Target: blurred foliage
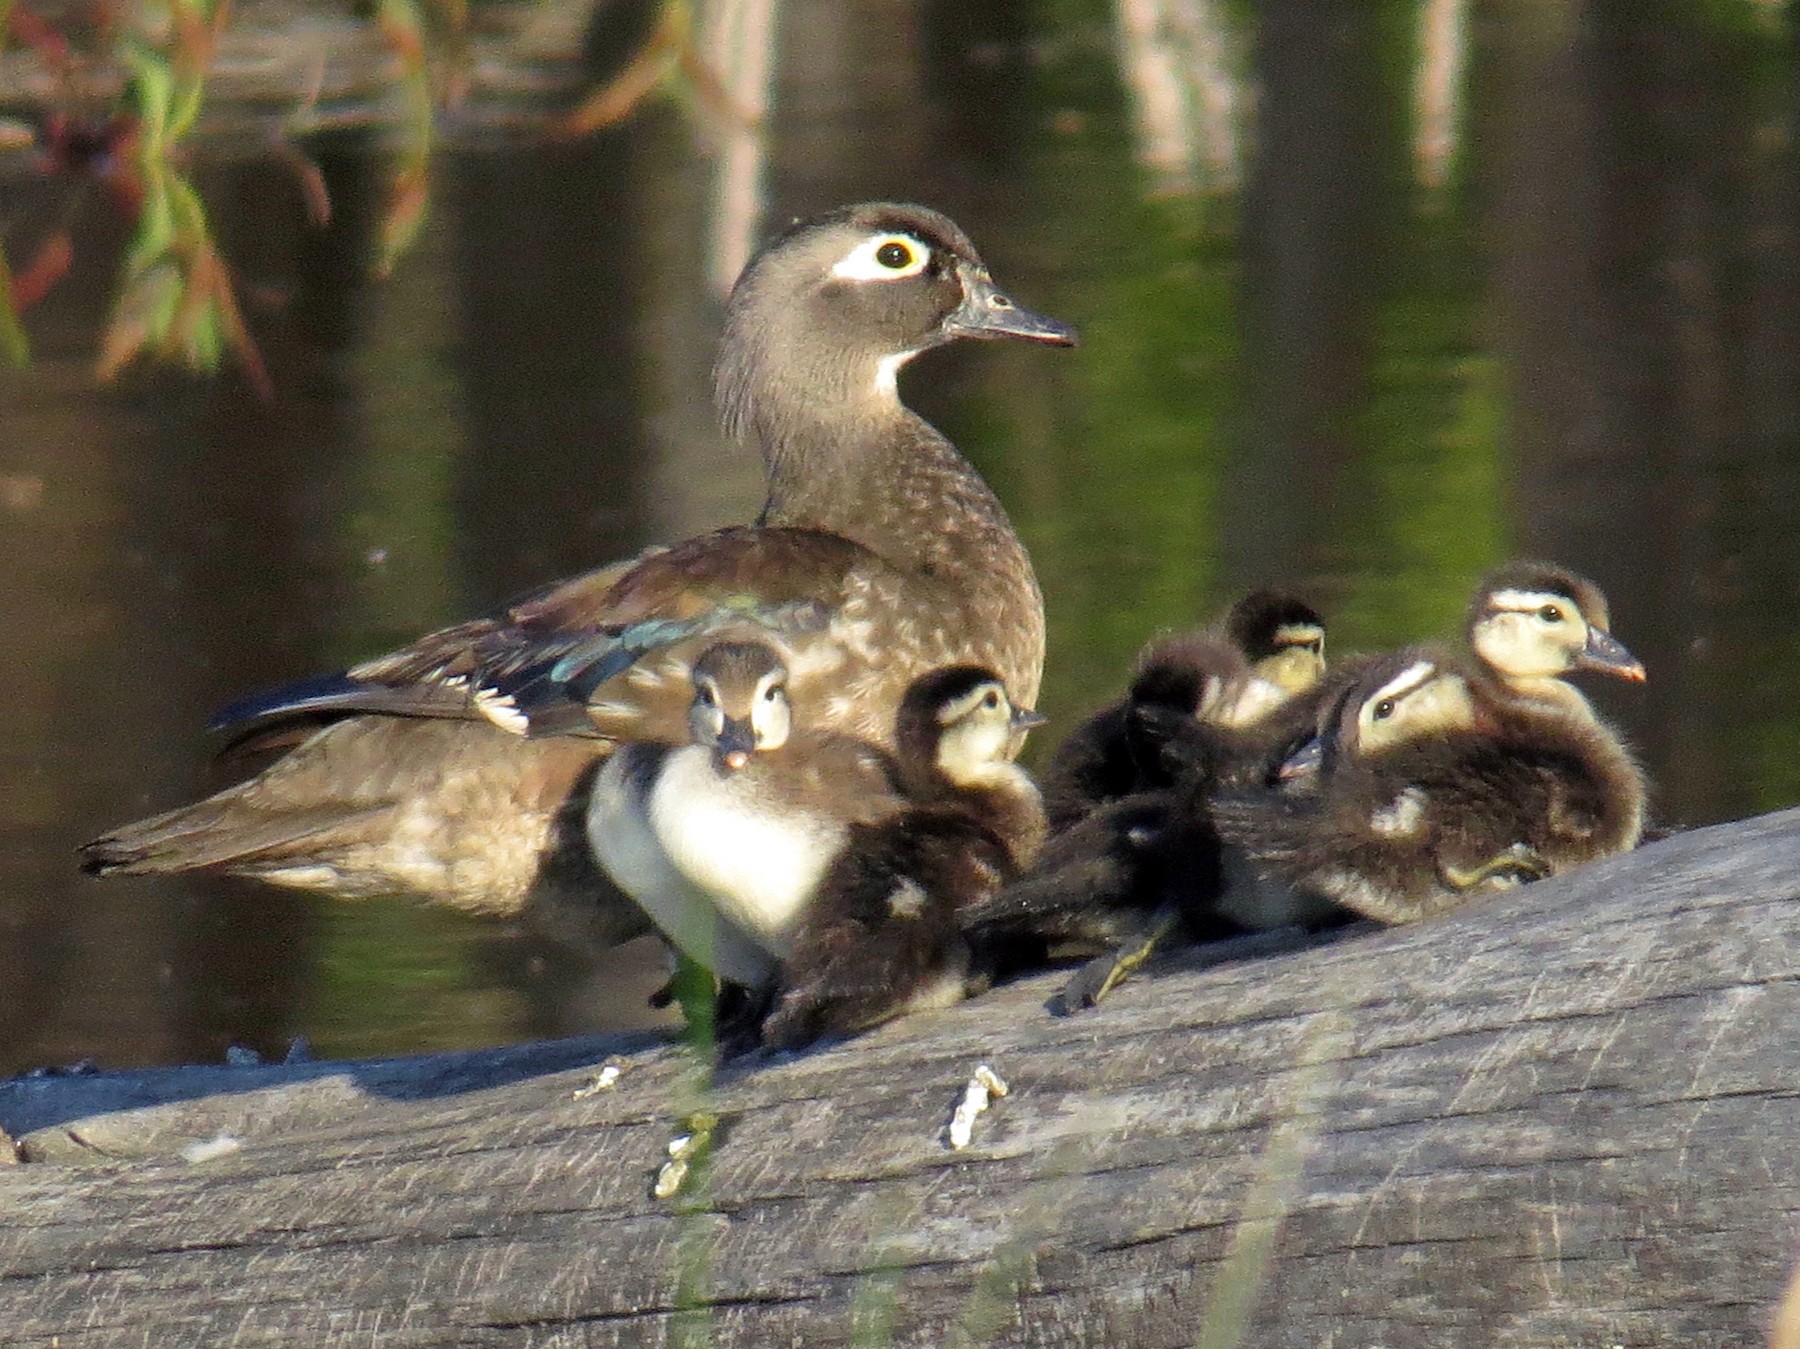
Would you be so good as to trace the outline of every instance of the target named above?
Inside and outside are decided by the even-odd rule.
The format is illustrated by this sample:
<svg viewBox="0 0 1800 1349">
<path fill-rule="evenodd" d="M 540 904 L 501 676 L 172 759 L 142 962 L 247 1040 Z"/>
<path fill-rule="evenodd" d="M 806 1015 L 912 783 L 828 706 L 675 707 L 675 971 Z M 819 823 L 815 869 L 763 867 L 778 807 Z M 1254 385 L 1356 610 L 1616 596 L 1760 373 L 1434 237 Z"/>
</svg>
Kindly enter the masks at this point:
<svg viewBox="0 0 1800 1349">
<path fill-rule="evenodd" d="M 261 395 L 272 396 L 269 375 L 239 311 L 229 268 L 219 254 L 198 192 L 177 166 L 174 150 L 198 119 L 203 100 L 205 72 L 217 30 L 212 27 L 205 0 L 175 0 L 174 49 L 163 51 L 135 38 L 126 39 L 125 54 L 133 73 L 132 92 L 136 121 L 133 135 L 138 227 L 127 254 L 119 297 L 103 343 L 97 371 L 102 380 L 111 380 L 141 355 L 149 352 L 197 371 L 215 371 L 228 350 Z"/>
<path fill-rule="evenodd" d="M 619 123 L 654 95 L 669 97 L 704 124 L 708 119 L 743 128 L 755 120 L 737 104 L 718 73 L 702 55 L 696 41 L 693 0 L 660 0 L 650 33 L 618 73 L 583 100 L 560 120 L 560 129 L 566 135 L 582 135 Z"/>
<path fill-rule="evenodd" d="M 64 89 L 63 103 L 79 104 L 83 74 L 91 66 L 117 64 L 130 74 L 123 92 L 100 116 L 54 106 L 31 133 L 43 172 L 103 184 L 119 211 L 135 223 L 113 317 L 101 344 L 97 376 L 109 381 L 145 355 L 210 374 L 230 358 L 264 398 L 273 393 L 270 377 L 241 312 L 230 268 L 215 245 L 203 200 L 185 172 L 184 140 L 200 118 L 212 56 L 231 14 L 230 0 L 139 0 L 117 11 L 101 10 L 97 22 L 74 38 L 34 12 L 0 0 L 0 48 L 9 35 L 28 48 Z M 417 240 L 427 218 L 437 111 L 460 101 L 468 87 L 469 10 L 466 0 L 375 0 L 372 20 L 394 55 L 401 112 L 384 213 L 376 233 L 373 270 L 385 277 Z M 653 93 L 666 90 L 690 108 L 740 126 L 749 122 L 695 46 L 691 0 L 662 0 L 658 23 L 622 71 L 559 123 L 563 134 L 581 134 L 623 119 Z M 23 272 L 12 272 L 0 248 L 0 356 L 17 363 L 28 359 L 29 347 L 21 316 L 62 277 L 72 253 L 69 228 L 61 224 Z M 296 91 L 296 107 L 269 150 L 295 173 L 313 225 L 325 225 L 331 213 L 321 173 L 291 137 L 318 124 L 310 92 Z"/>
</svg>

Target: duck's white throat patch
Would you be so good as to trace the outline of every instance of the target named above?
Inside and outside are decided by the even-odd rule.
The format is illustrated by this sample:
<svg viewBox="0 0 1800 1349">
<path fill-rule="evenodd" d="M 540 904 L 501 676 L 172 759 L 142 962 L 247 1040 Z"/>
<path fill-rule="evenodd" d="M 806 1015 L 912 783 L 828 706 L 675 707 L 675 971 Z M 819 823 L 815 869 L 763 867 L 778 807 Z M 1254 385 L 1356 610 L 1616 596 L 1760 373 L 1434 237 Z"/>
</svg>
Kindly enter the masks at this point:
<svg viewBox="0 0 1800 1349">
<path fill-rule="evenodd" d="M 895 353 L 879 359 L 877 363 L 874 386 L 878 395 L 885 398 L 898 399 L 897 378 L 900 369 L 918 354 L 917 349 Z"/>
</svg>

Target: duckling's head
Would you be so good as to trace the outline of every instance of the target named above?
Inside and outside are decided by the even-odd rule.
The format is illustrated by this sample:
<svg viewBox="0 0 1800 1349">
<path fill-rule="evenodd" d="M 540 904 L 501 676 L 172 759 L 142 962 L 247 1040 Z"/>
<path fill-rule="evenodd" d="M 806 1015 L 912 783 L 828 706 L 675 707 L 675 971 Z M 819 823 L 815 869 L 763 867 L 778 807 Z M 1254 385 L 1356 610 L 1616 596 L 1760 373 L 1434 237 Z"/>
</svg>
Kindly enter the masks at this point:
<svg viewBox="0 0 1800 1349">
<path fill-rule="evenodd" d="M 964 665 L 941 668 L 915 680 L 902 700 L 896 727 L 896 748 L 904 763 L 928 765 L 954 786 L 972 786 L 1013 770 L 1010 760 L 1017 738 L 1046 719 L 1039 713 L 1015 706 L 998 676 L 986 668 Z"/>
<path fill-rule="evenodd" d="M 1255 675 L 1290 696 L 1308 691 L 1318 683 L 1325 670 L 1325 625 L 1317 611 L 1293 595 L 1271 590 L 1255 589 L 1238 600 L 1227 614 L 1226 624 L 1230 637 L 1251 663 Z"/>
<path fill-rule="evenodd" d="M 721 769 L 734 772 L 746 766 L 752 753 L 777 749 L 787 742 L 793 725 L 787 689 L 788 670 L 779 653 L 760 642 L 722 642 L 708 648 L 694 661 L 691 672 L 694 694 L 689 711 L 689 725 L 695 743 L 710 746 Z"/>
<path fill-rule="evenodd" d="M 1133 706 L 1169 708 L 1202 720 L 1213 720 L 1227 700 L 1228 690 L 1241 683 L 1247 668 L 1242 654 L 1234 645 L 1203 632 L 1163 638 L 1151 643 L 1141 652 L 1127 698 Z"/>
<path fill-rule="evenodd" d="M 1515 685 L 1556 678 L 1578 670 L 1592 670 L 1637 682 L 1645 680 L 1645 667 L 1610 633 L 1607 603 L 1599 588 L 1588 580 L 1554 564 L 1514 561 L 1494 571 L 1479 585 L 1468 613 L 1468 641 L 1476 656 L 1507 683 Z"/>
<path fill-rule="evenodd" d="M 1022 309 L 998 289 L 967 236 L 947 217 L 919 205 L 868 202 L 795 223 L 767 243 L 748 264 L 730 296 L 715 385 L 722 420 L 733 437 L 760 439 L 765 453 L 779 455 L 791 429 L 785 422 L 848 408 L 867 416 L 878 406 L 898 407 L 896 376 L 901 365 L 924 350 L 960 337 L 1010 337 L 1069 346 L 1077 339 L 1069 326 Z"/>
<path fill-rule="evenodd" d="M 1472 730 L 1479 724 L 1479 716 L 1468 680 L 1431 647 L 1407 647 L 1377 662 L 1333 703 L 1321 722 L 1320 733 L 1281 764 L 1280 778 L 1290 782 L 1311 777 L 1347 759 L 1368 760 L 1437 735 L 1447 735 Z"/>
</svg>

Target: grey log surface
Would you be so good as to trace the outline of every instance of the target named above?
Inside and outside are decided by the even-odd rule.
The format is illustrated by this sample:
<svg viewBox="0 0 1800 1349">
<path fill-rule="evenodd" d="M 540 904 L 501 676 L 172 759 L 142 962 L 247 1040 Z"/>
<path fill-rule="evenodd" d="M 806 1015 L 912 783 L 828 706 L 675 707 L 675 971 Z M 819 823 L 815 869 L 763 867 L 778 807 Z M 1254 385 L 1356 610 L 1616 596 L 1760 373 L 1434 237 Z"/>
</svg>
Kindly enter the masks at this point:
<svg viewBox="0 0 1800 1349">
<path fill-rule="evenodd" d="M 722 1122 L 703 1213 L 651 1197 L 692 1078 L 671 1047 L 600 1039 L 406 1060 L 243 1069 L 201 1068 L 0 1083 L 0 1123 L 42 1161 L 0 1170 L 0 1339 L 9 1345 L 628 1345 L 665 1343 L 698 1326 L 718 1345 L 959 1344 L 1106 1346 L 1222 1345 L 1233 1317 L 1248 1313 L 1245 1346 L 1689 1346 L 1759 1344 L 1794 1254 L 1800 1187 L 1800 811 L 1683 835 L 1444 921 L 1211 968 L 1177 957 L 1118 991 L 1098 1014 L 1056 1021 L 1041 1009 L 1057 980 L 1039 978 L 821 1051 L 724 1075 L 710 1101 Z M 959 1153 L 942 1141 L 951 1109 L 981 1061 L 1010 1083 Z M 181 1149 L 224 1133 L 242 1144 L 210 1159 Z M 605 1061 L 623 1068 L 614 1087 L 582 1093 Z"/>
</svg>

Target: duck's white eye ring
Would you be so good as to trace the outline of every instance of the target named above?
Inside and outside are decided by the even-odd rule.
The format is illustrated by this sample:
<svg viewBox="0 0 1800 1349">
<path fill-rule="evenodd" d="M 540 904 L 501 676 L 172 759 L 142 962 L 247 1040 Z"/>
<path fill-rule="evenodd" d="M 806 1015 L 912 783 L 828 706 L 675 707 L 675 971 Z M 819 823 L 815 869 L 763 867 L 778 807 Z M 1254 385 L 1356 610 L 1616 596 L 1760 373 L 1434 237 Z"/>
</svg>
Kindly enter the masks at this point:
<svg viewBox="0 0 1800 1349">
<path fill-rule="evenodd" d="M 919 275 L 929 263 L 931 254 L 928 246 L 913 236 L 897 233 L 890 233 L 867 238 L 833 266 L 829 274 L 835 279 L 853 281 L 899 280 Z"/>
</svg>

